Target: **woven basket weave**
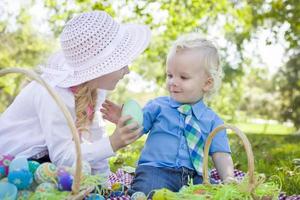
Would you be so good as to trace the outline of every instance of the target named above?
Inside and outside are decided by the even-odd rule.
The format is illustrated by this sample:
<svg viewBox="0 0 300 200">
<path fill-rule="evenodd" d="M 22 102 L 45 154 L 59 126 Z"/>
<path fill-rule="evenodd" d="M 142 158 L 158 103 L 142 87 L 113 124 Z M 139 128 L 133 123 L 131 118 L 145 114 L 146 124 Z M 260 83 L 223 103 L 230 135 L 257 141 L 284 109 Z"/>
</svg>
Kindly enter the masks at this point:
<svg viewBox="0 0 300 200">
<path fill-rule="evenodd" d="M 213 137 L 220 131 L 224 129 L 230 129 L 239 136 L 239 137 L 242 141 L 247 155 L 248 163 L 249 184 L 248 188 L 249 192 L 253 192 L 256 186 L 254 174 L 254 158 L 253 153 L 250 142 L 249 141 L 246 136 L 242 131 L 235 127 L 231 125 L 223 124 L 214 129 L 209 135 L 206 141 L 204 149 L 203 168 L 203 184 L 210 184 L 209 180 L 208 171 L 208 156 L 209 148 L 211 144 Z"/>
</svg>

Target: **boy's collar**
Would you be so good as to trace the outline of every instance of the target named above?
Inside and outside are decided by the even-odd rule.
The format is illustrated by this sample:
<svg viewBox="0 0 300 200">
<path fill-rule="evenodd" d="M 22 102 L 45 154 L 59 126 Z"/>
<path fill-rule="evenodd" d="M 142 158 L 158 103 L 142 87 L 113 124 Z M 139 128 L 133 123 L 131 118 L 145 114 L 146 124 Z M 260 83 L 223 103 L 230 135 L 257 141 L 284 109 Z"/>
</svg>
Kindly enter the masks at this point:
<svg viewBox="0 0 300 200">
<path fill-rule="evenodd" d="M 201 117 L 206 107 L 206 106 L 203 101 L 203 99 L 202 99 L 197 102 L 193 104 L 189 104 L 192 106 L 192 110 L 195 117 L 196 117 L 199 121 Z M 181 105 L 183 105 L 183 103 L 178 102 L 173 99 L 174 98 L 169 97 L 169 102 L 171 107 L 173 108 L 177 108 Z"/>
</svg>

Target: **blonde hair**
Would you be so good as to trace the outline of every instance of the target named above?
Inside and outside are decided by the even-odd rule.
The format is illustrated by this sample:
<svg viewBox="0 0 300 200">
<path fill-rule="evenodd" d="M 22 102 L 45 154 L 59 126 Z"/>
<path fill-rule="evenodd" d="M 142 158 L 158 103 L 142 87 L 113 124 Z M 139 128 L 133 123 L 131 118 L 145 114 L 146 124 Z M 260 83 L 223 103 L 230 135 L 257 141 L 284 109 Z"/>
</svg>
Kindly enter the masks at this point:
<svg viewBox="0 0 300 200">
<path fill-rule="evenodd" d="M 88 86 L 88 82 L 85 83 L 81 84 L 77 87 L 77 91 L 74 93 L 75 103 L 76 124 L 76 127 L 80 133 L 87 132 L 89 132 L 89 126 L 92 122 L 94 117 L 94 112 L 90 118 L 88 114 L 87 110 L 90 105 L 94 110 L 96 105 L 97 99 L 97 89 L 92 89 Z"/>
<path fill-rule="evenodd" d="M 181 36 L 177 39 L 173 44 L 167 56 L 167 62 L 171 56 L 181 51 L 188 50 L 196 50 L 200 51 L 202 56 L 200 57 L 199 62 L 200 63 L 201 63 L 213 80 L 213 86 L 208 92 L 204 93 L 204 98 L 206 99 L 210 99 L 213 95 L 217 93 L 221 85 L 223 74 L 222 68 L 220 65 L 219 53 L 215 45 L 211 41 L 201 37 L 198 33 L 192 33 Z"/>
</svg>

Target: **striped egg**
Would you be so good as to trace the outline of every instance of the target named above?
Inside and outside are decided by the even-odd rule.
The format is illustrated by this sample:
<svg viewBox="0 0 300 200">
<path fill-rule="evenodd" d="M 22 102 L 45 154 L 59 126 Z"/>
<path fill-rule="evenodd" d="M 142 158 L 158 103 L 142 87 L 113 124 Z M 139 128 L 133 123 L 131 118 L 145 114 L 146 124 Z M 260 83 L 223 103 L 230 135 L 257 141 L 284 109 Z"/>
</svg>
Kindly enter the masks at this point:
<svg viewBox="0 0 300 200">
<path fill-rule="evenodd" d="M 36 170 L 34 176 L 36 182 L 40 184 L 41 183 L 47 182 L 51 183 L 55 183 L 56 182 L 57 168 L 54 164 L 50 163 L 42 163 Z"/>
</svg>

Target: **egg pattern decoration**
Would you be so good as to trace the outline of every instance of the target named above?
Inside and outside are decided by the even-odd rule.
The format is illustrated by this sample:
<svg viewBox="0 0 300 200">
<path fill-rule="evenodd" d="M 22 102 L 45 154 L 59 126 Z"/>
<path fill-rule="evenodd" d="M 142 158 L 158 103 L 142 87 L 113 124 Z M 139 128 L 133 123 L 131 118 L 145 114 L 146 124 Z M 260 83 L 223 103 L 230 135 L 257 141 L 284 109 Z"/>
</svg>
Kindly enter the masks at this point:
<svg viewBox="0 0 300 200">
<path fill-rule="evenodd" d="M 33 176 L 32 174 L 29 170 L 23 169 L 19 170 L 10 171 L 8 175 L 8 181 L 13 184 L 16 185 L 17 188 L 23 190 L 21 189 L 25 189 L 29 188 L 33 181 Z"/>
<path fill-rule="evenodd" d="M 27 158 L 23 157 L 16 157 L 11 161 L 9 166 L 8 181 L 13 184 L 19 189 L 28 189 L 32 183 L 33 181 L 33 176 L 31 172 L 29 170 Z"/>
<path fill-rule="evenodd" d="M 56 190 L 56 185 L 52 183 L 46 182 L 42 182 L 44 183 L 39 184 L 36 189 L 35 192 L 51 192 L 55 190 Z"/>
<path fill-rule="evenodd" d="M 16 199 L 21 200 L 29 200 L 31 196 L 33 193 L 32 191 L 26 190 L 22 190 L 18 191 L 18 198 Z"/>
<path fill-rule="evenodd" d="M 40 184 L 41 183 L 45 182 L 54 183 L 56 182 L 57 168 L 54 164 L 47 162 L 40 165 L 35 172 L 34 177 L 36 182 Z"/>
</svg>

